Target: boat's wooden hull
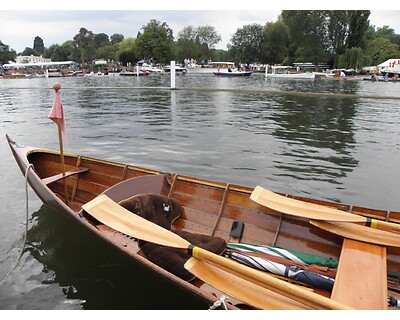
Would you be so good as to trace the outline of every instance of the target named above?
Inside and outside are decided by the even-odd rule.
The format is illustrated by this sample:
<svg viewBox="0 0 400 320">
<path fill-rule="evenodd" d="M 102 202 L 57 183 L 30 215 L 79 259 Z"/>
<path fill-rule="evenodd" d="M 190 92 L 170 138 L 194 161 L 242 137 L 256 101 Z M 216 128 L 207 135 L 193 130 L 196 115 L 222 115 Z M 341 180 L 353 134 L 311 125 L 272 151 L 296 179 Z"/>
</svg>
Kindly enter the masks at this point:
<svg viewBox="0 0 400 320">
<path fill-rule="evenodd" d="M 163 173 L 150 169 L 71 154 L 65 154 L 66 172 L 78 167 L 86 169 L 78 174 L 72 174 L 65 178 L 68 192 L 67 202 L 62 178 L 52 182 L 52 177 L 59 175 L 61 171 L 60 152 L 20 146 L 7 137 L 14 156 L 22 172 L 28 172 L 28 180 L 32 188 L 43 202 L 68 217 L 79 223 L 111 244 L 116 248 L 152 270 L 160 276 L 168 279 L 182 288 L 212 304 L 224 293 L 197 279 L 190 282 L 185 281 L 166 271 L 144 258 L 135 240 L 91 219 L 81 211 L 82 206 L 102 193 L 106 194 L 116 202 L 140 193 L 155 193 L 174 198 L 183 206 L 184 210 L 180 217 L 173 222 L 173 229 L 221 237 L 229 243 L 232 225 L 238 221 L 243 222 L 244 226 L 241 242 L 264 245 L 274 245 L 316 255 L 338 259 L 342 248 L 343 238 L 315 227 L 306 219 L 290 217 L 257 204 L 250 199 L 253 188 L 246 187 L 180 175 Z M 297 197 L 297 199 L 343 209 L 365 216 L 400 223 L 400 213 L 345 205 L 312 199 Z M 392 272 L 400 272 L 400 248 L 387 248 L 387 269 Z M 228 306 L 233 309 L 253 308 L 232 297 Z M 31 163 L 35 170 L 26 170 Z M 331 293 L 320 291 L 327 297 Z"/>
</svg>

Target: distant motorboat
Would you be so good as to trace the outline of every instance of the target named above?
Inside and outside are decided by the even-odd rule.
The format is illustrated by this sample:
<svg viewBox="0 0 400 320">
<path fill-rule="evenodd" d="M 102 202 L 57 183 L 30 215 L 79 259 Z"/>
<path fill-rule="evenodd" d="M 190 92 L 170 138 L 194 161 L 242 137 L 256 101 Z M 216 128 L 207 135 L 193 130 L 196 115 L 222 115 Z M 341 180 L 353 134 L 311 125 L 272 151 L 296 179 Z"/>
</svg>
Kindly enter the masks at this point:
<svg viewBox="0 0 400 320">
<path fill-rule="evenodd" d="M 188 72 L 186 68 L 178 64 L 176 64 L 175 67 L 175 73 L 178 74 L 186 74 Z M 167 73 L 171 73 L 171 66 L 169 65 L 164 67 L 164 71 Z"/>
<path fill-rule="evenodd" d="M 164 69 L 158 67 L 153 65 L 148 65 L 150 64 L 143 63 L 141 67 L 141 70 L 147 72 L 149 72 L 149 74 L 164 74 Z"/>
</svg>

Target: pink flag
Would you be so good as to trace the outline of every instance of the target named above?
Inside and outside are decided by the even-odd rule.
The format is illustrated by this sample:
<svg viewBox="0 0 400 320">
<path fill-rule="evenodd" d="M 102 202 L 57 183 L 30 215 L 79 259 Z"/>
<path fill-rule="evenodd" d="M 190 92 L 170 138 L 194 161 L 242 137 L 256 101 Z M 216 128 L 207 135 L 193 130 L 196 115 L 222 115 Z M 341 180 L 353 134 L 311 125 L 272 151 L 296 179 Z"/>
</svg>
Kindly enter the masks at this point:
<svg viewBox="0 0 400 320">
<path fill-rule="evenodd" d="M 48 118 L 55 122 L 60 128 L 60 129 L 64 136 L 66 141 L 66 125 L 64 113 L 64 108 L 62 103 L 61 100 L 59 91 L 55 91 L 55 98 L 53 106 L 48 116 Z"/>
</svg>

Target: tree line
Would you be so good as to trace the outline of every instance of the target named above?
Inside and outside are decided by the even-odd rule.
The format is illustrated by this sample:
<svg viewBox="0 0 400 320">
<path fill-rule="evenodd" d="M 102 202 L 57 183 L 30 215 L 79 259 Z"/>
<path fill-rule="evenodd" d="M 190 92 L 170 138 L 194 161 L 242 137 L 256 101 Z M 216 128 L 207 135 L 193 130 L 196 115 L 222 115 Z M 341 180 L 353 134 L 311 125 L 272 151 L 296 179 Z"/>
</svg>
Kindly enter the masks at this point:
<svg viewBox="0 0 400 320">
<path fill-rule="evenodd" d="M 181 62 L 187 59 L 221 61 L 233 61 L 243 63 L 283 64 L 288 65 L 298 62 L 311 62 L 315 64 L 328 64 L 333 68 L 350 68 L 359 69 L 364 66 L 376 65 L 390 58 L 398 58 L 400 54 L 400 35 L 388 26 L 377 29 L 369 23 L 370 10 L 283 10 L 276 22 L 267 22 L 263 25 L 254 23 L 239 28 L 232 36 L 226 50 L 218 50 L 214 47 L 221 39 L 221 35 L 211 26 L 185 26 L 174 39 L 173 31 L 166 22 L 162 22 L 152 19 L 138 31 L 136 37 L 125 38 L 122 34 L 114 34 L 110 36 L 104 33 L 95 33 L 82 27 L 72 39 L 60 44 L 53 44 L 46 49 L 42 37 L 35 36 L 32 48 L 26 47 L 20 55 L 41 55 L 54 61 L 65 61 L 72 60 L 82 64 L 87 64 L 96 59 L 104 59 L 121 63 L 123 65 L 134 64 L 143 59 L 165 64 L 172 60 Z M 17 53 L 7 45 L 0 42 L 0 64 L 6 63 L 10 60 L 15 60 Z"/>
</svg>

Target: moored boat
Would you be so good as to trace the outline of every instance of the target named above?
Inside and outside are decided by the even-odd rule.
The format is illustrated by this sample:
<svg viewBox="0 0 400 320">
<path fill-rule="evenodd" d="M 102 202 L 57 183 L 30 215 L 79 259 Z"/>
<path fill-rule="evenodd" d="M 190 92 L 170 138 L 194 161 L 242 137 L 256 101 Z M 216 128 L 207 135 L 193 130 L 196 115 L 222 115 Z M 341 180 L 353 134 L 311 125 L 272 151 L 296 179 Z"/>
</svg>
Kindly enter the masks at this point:
<svg viewBox="0 0 400 320">
<path fill-rule="evenodd" d="M 229 71 L 229 70 L 227 71 L 220 71 L 214 72 L 212 73 L 216 76 L 229 77 L 238 77 L 249 76 L 253 73 L 250 71 L 243 71 L 233 70 Z"/>
<path fill-rule="evenodd" d="M 149 72 L 145 70 L 137 70 L 136 68 L 136 71 L 124 70 L 123 70 L 118 74 L 121 76 L 140 76 L 149 75 Z"/>
<path fill-rule="evenodd" d="M 59 77 L 63 77 L 63 74 L 61 70 L 59 69 L 53 68 L 49 68 L 51 69 L 46 69 L 45 73 L 45 77 L 48 78 Z"/>
<path fill-rule="evenodd" d="M 390 77 L 382 75 L 373 75 L 370 77 L 363 77 L 364 82 L 365 81 L 380 82 L 391 82 L 400 83 L 400 79 L 397 75 Z"/>
<path fill-rule="evenodd" d="M 332 225 L 320 224 L 314 225 L 315 218 L 335 220 L 345 220 L 362 222 L 371 219 L 388 222 L 396 232 L 400 219 L 400 212 L 390 212 L 300 197 L 271 194 L 260 188 L 252 188 L 176 174 L 163 173 L 157 170 L 88 157 L 83 155 L 65 154 L 65 170 L 63 174 L 60 152 L 20 145 L 6 137 L 20 170 L 25 173 L 32 188 L 43 202 L 100 237 L 120 251 L 174 284 L 212 304 L 224 294 L 228 295 L 227 307 L 231 309 L 326 309 L 347 307 L 361 309 L 387 309 L 387 294 L 394 299 L 399 299 L 399 287 L 392 278 L 399 273 L 400 252 L 396 244 L 383 244 L 385 237 L 379 239 L 377 244 L 368 243 L 369 228 L 352 222 L 348 222 L 352 227 L 356 225 L 362 229 L 367 238 L 363 241 L 327 231 Z M 272 248 L 276 251 L 282 248 L 331 261 L 338 260 L 338 266 L 318 268 L 308 261 L 307 266 L 312 265 L 325 277 L 322 270 L 335 269 L 333 288 L 321 288 L 295 280 L 271 277 L 265 272 L 253 273 L 235 260 L 232 247 L 239 244 Z M 192 254 L 181 253 L 165 247 L 165 241 L 171 247 L 186 246 L 187 240 L 191 245 Z M 269 281 L 267 286 L 259 277 L 261 273 Z M 132 208 L 141 207 L 141 212 L 132 213 Z M 399 237 L 398 233 L 390 232 L 391 238 Z M 269 206 L 265 206 L 264 199 L 270 201 Z M 205 246 L 207 250 L 199 249 L 201 243 Z M 145 217 L 149 222 L 135 219 Z M 334 226 L 343 228 L 344 222 Z M 245 252 L 246 257 L 256 257 Z M 359 278 L 367 273 L 370 277 Z"/>
<path fill-rule="evenodd" d="M 272 78 L 293 79 L 315 79 L 316 77 L 316 73 L 312 72 L 289 72 L 292 67 L 288 66 L 271 66 L 271 72 L 269 72 L 269 66 L 267 66 L 265 73 L 265 77 L 268 78 Z"/>
<path fill-rule="evenodd" d="M 175 74 L 183 75 L 187 73 L 188 72 L 187 69 L 179 64 L 176 64 L 175 67 Z M 168 65 L 163 68 L 163 69 L 165 73 L 171 73 L 171 67 L 172 66 Z"/>
<path fill-rule="evenodd" d="M 207 63 L 203 63 L 199 65 L 197 64 L 189 64 L 184 66 L 189 74 L 212 74 L 215 72 L 226 71 L 229 69 L 234 69 L 235 67 L 235 63 L 233 62 L 215 61 L 217 62 L 210 61 Z"/>
</svg>

